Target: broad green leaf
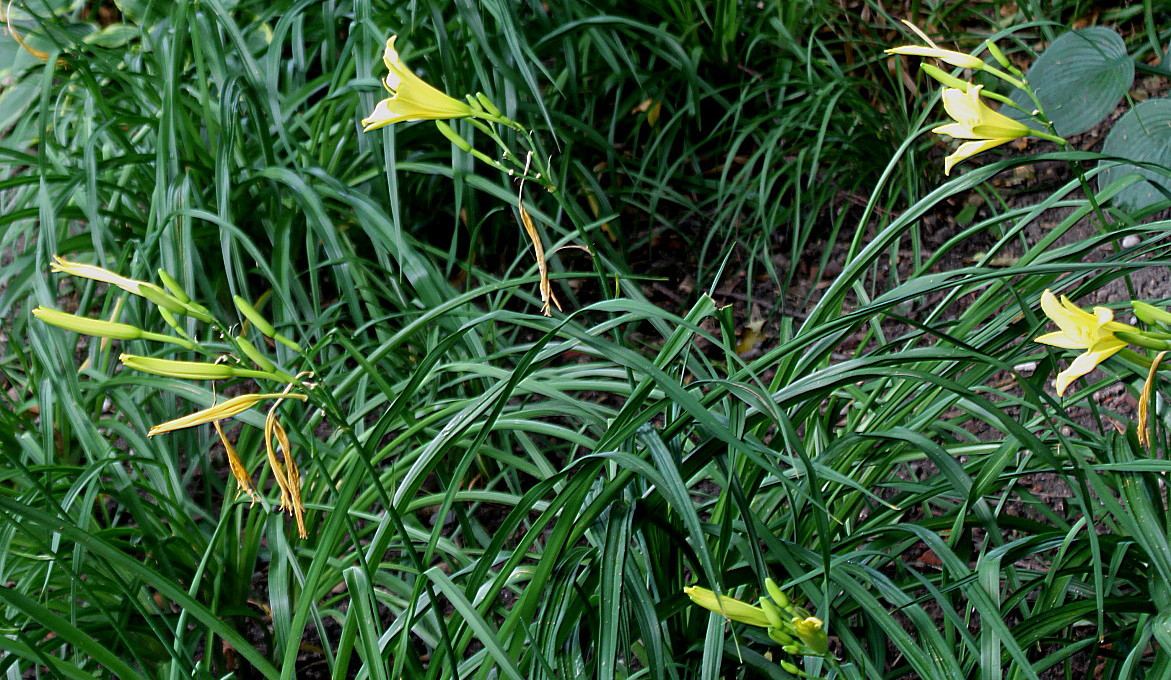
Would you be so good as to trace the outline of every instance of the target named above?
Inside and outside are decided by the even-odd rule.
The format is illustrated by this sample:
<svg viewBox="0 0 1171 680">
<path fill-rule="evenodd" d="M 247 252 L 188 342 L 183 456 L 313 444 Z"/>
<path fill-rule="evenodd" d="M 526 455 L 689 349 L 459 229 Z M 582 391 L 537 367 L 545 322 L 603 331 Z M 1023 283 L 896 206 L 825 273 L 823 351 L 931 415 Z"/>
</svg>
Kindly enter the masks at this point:
<svg viewBox="0 0 1171 680">
<path fill-rule="evenodd" d="M 1124 115 L 1115 123 L 1108 136 L 1103 147 L 1104 154 L 1142 163 L 1150 163 L 1171 168 L 1171 99 L 1157 99 L 1140 103 Z M 1124 176 L 1133 173 L 1143 176 L 1147 181 L 1136 183 L 1122 190 L 1113 200 L 1120 205 L 1134 211 L 1167 199 L 1166 191 L 1171 188 L 1171 177 L 1156 170 L 1123 163 L 1119 164 L 1104 160 L 1101 165 L 1106 166 L 1098 177 L 1099 186 L 1104 187 Z"/>
<path fill-rule="evenodd" d="M 1090 129 L 1110 113 L 1130 87 L 1134 78 L 1134 64 L 1122 40 L 1115 31 L 1101 26 L 1066 33 L 1056 39 L 1037 59 L 1028 72 L 1027 77 L 1047 115 L 1054 124 L 1058 135 L 1065 136 L 1079 134 Z M 1028 111 L 1036 107 L 1025 93 L 1018 91 L 1012 94 L 1012 100 Z M 1023 114 L 1006 107 L 1005 114 L 1037 125 Z"/>
</svg>

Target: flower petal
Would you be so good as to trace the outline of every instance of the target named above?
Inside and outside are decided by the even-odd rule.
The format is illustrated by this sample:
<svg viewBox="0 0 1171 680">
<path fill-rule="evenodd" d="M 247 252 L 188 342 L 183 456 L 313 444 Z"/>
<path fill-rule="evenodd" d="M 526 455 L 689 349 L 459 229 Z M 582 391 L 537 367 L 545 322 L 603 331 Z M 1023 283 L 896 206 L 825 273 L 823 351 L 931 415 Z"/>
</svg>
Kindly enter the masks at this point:
<svg viewBox="0 0 1171 680">
<path fill-rule="evenodd" d="M 1063 332 L 1053 332 L 1035 338 L 1034 341 L 1040 343 L 1067 349 L 1084 349 L 1085 345 L 1078 342 L 1070 338 Z"/>
<path fill-rule="evenodd" d="M 950 175 L 950 171 L 955 164 L 982 152 L 1003 144 L 1006 140 L 978 140 L 963 143 L 950 155 L 945 158 L 945 175 Z"/>
<path fill-rule="evenodd" d="M 361 121 L 364 131 L 371 131 L 394 123 L 422 120 L 441 120 L 470 117 L 473 111 L 468 104 L 450 97 L 415 74 L 402 60 L 394 46 L 397 35 L 388 39 L 383 56 L 388 73 L 383 84 L 393 97 L 379 102 L 370 116 Z"/>
<path fill-rule="evenodd" d="M 934 47 L 914 46 L 901 46 L 886 50 L 887 54 L 895 54 L 926 57 L 939 59 L 953 66 L 979 70 L 984 68 L 985 64 L 981 59 L 964 53 Z"/>
</svg>

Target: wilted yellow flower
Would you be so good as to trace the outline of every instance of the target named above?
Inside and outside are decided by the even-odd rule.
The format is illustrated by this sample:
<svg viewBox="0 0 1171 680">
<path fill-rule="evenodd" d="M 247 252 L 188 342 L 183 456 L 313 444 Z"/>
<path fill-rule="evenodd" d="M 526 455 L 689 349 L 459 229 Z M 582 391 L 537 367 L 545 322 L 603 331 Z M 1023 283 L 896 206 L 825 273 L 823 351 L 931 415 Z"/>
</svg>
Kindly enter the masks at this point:
<svg viewBox="0 0 1171 680">
<path fill-rule="evenodd" d="M 718 595 L 712 590 L 700 587 L 693 586 L 684 588 L 684 592 L 696 604 L 704 608 L 719 614 L 733 621 L 764 628 L 769 628 L 771 623 L 769 618 L 763 609 L 732 598 Z"/>
<path fill-rule="evenodd" d="M 258 501 L 259 497 L 251 478 L 237 452 L 234 446 L 228 438 L 219 421 L 213 421 L 212 423 L 224 447 L 230 470 L 236 479 L 241 490 L 247 492 L 253 504 Z"/>
<path fill-rule="evenodd" d="M 1041 297 L 1041 306 L 1046 316 L 1057 324 L 1061 331 L 1046 334 L 1034 339 L 1037 342 L 1067 349 L 1086 349 L 1084 353 L 1078 356 L 1068 368 L 1058 374 L 1054 384 L 1060 397 L 1073 381 L 1091 371 L 1099 364 L 1126 347 L 1128 343 L 1114 336 L 1115 332 L 1139 332 L 1136 327 L 1113 321 L 1113 311 L 1103 307 L 1095 307 L 1092 314 L 1083 310 L 1064 296 L 1059 299 L 1047 289 Z"/>
<path fill-rule="evenodd" d="M 474 113 L 468 104 L 450 97 L 418 77 L 401 59 L 394 47 L 396 36 L 391 36 L 386 43 L 383 60 L 389 72 L 383 83 L 392 96 L 379 102 L 371 115 L 362 121 L 365 131 L 371 131 L 394 123 L 421 120 L 441 120 L 470 117 Z"/>
<path fill-rule="evenodd" d="M 944 89 L 943 101 L 946 112 L 957 122 L 935 128 L 931 132 L 959 139 L 977 140 L 961 144 L 956 151 L 945 159 L 945 175 L 949 175 L 952 168 L 955 164 L 972 156 L 1018 138 L 1037 134 L 1031 128 L 992 109 L 984 103 L 980 96 L 981 86 L 971 86 L 965 91 L 953 88 Z"/>
<path fill-rule="evenodd" d="M 232 417 L 250 409 L 258 403 L 265 400 L 290 398 L 304 401 L 308 398 L 304 394 L 290 393 L 266 393 L 264 394 L 248 394 L 235 397 L 203 410 L 152 427 L 148 434 L 152 436 L 163 433 Z"/>
<path fill-rule="evenodd" d="M 971 55 L 941 48 L 921 30 L 909 21 L 904 20 L 904 24 L 926 42 L 928 46 L 902 46 L 885 50 L 889 54 L 895 54 L 936 58 L 957 67 L 981 70 L 985 68 L 984 62 L 980 59 Z"/>
<path fill-rule="evenodd" d="M 302 499 L 300 473 L 292 454 L 291 443 L 284 429 L 276 418 L 276 408 L 274 404 L 267 416 L 264 431 L 267 458 L 280 491 L 280 507 L 294 516 L 298 529 L 298 536 L 305 539 L 308 535 L 304 522 L 304 507 Z M 274 436 L 280 446 L 283 456 L 283 462 L 277 458 L 273 440 Z"/>
</svg>

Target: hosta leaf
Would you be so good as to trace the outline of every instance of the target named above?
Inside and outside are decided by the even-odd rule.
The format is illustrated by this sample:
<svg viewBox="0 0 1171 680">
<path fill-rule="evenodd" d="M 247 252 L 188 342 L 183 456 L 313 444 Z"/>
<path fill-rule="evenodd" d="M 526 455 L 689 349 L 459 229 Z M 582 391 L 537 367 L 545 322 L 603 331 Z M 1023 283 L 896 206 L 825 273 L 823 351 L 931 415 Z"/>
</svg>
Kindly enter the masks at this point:
<svg viewBox="0 0 1171 680">
<path fill-rule="evenodd" d="M 1111 112 L 1130 87 L 1134 78 L 1134 64 L 1120 36 L 1112 30 L 1104 27 L 1093 27 L 1063 34 L 1042 52 L 1028 72 L 1027 77 L 1046 113 L 1061 136 L 1075 135 L 1089 130 Z M 1013 92 L 1012 99 L 1028 111 L 1036 107 L 1022 91 Z M 1006 107 L 1004 113 L 1035 125 L 1022 114 Z"/>
<path fill-rule="evenodd" d="M 1171 99 L 1155 99 L 1140 103 L 1116 122 L 1108 135 L 1102 150 L 1104 154 L 1138 162 L 1151 163 L 1164 166 L 1171 172 Z M 1136 173 L 1147 178 L 1146 182 L 1139 182 L 1121 191 L 1114 199 L 1117 204 L 1130 209 L 1142 209 L 1167 198 L 1166 192 L 1171 192 L 1171 176 L 1150 169 L 1104 161 L 1105 168 L 1098 178 L 1100 188 L 1104 187 L 1128 173 Z"/>
</svg>

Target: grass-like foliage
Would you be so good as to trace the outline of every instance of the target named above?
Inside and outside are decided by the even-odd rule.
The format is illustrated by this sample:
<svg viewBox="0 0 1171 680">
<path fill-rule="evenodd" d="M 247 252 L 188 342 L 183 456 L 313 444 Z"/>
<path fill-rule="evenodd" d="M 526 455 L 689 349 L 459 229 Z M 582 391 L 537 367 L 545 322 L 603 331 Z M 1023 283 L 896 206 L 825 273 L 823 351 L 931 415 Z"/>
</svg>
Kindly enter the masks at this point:
<svg viewBox="0 0 1171 680">
<path fill-rule="evenodd" d="M 1135 274 L 1171 263 L 1165 200 L 1128 212 L 1109 200 L 1142 179 L 1130 172 L 1100 186 L 1094 177 L 1117 160 L 1065 147 L 1043 159 L 1068 170 L 1021 202 L 993 180 L 1023 174 L 1036 155 L 967 162 L 944 179 L 934 146 L 936 84 L 882 50 L 917 39 L 876 3 L 701 0 L 568 2 L 202 0 L 189 2 L 30 0 L 2 8 L 13 32 L 0 41 L 0 570 L 0 669 L 10 678 L 712 679 L 717 678 L 1164 678 L 1170 675 L 1171 549 L 1163 400 L 1155 379 L 1143 403 L 1149 426 L 1095 391 L 1116 384 L 1138 398 L 1152 358 L 1127 349 L 1056 397 L 1050 381 L 1073 356 L 1029 341 L 1047 331 L 1038 301 L 1047 289 L 1074 299 L 1110 289 L 1121 323 Z M 966 52 L 993 36 L 1018 64 L 1079 17 L 1081 4 L 948 6 L 931 13 L 913 2 L 916 21 Z M 417 75 L 451 97 L 480 92 L 517 126 L 453 119 L 449 138 L 428 122 L 396 123 L 363 134 L 361 123 L 384 97 L 382 51 L 388 35 Z M 98 278 L 49 273 L 54 254 L 152 285 L 191 302 L 160 316 L 159 299 Z M 1166 17 L 1149 2 L 1144 11 L 1110 10 L 1136 56 L 1168 41 Z M 212 426 L 150 429 L 247 393 L 294 394 Z M 691 603 L 683 588 L 695 585 L 750 604 L 736 623 Z M 768 340 L 744 350 L 751 311 L 765 316 Z M 94 325 L 32 311 L 39 306 L 135 328 Z M 674 265 L 661 265 L 663 242 L 681 242 Z M 278 505 L 303 510 L 305 537 Z M 260 502 L 237 488 L 246 474 Z"/>
</svg>

